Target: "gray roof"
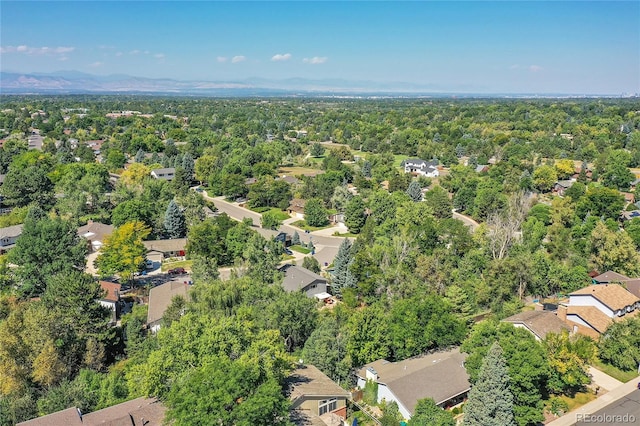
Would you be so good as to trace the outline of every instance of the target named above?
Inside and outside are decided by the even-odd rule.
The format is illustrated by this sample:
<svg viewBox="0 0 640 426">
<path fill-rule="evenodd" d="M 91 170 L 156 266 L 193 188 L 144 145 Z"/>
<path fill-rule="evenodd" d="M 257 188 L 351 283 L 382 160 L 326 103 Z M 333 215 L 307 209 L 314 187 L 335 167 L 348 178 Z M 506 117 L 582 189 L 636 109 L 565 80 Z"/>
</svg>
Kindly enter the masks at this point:
<svg viewBox="0 0 640 426">
<path fill-rule="evenodd" d="M 113 233 L 114 229 L 113 225 L 109 225 L 98 222 L 90 222 L 83 226 L 79 227 L 77 231 L 78 235 L 89 240 L 103 242 L 105 237 Z"/>
<path fill-rule="evenodd" d="M 384 383 L 411 413 L 413 413 L 418 400 L 431 397 L 438 405 L 470 389 L 469 377 L 463 364 L 467 355 L 459 352 L 459 347 L 448 351 L 434 353 L 397 362 L 390 362 L 383 359 L 367 364 L 358 371 L 358 376 L 366 379 L 366 369 L 371 366 L 377 373 L 379 383 Z"/>
<path fill-rule="evenodd" d="M 15 238 L 20 236 L 22 232 L 23 226 L 23 224 L 18 224 L 20 225 L 15 225 L 3 228 L 0 228 L 0 239 L 5 238 Z"/>
<path fill-rule="evenodd" d="M 421 159 L 415 158 L 408 158 L 410 159 L 406 159 L 401 162 L 401 166 L 403 167 L 407 164 L 412 164 L 417 166 L 430 167 L 434 168 L 438 165 L 437 161 L 432 160 L 430 161 L 426 161 Z"/>
<path fill-rule="evenodd" d="M 561 181 L 557 181 L 556 184 L 566 189 L 571 187 L 576 182 L 572 180 L 559 180 Z"/>
<path fill-rule="evenodd" d="M 311 271 L 296 265 L 287 264 L 281 267 L 280 271 L 284 272 L 285 276 L 282 284 L 285 290 L 292 292 L 297 291 L 318 280 L 326 283 L 327 281 L 325 278 Z"/>
<path fill-rule="evenodd" d="M 160 179 L 167 179 L 174 176 L 176 171 L 175 168 L 161 168 L 157 169 L 153 169 L 150 173 Z"/>
<path fill-rule="evenodd" d="M 544 339 L 548 333 L 553 333 L 560 334 L 563 330 L 570 331 L 570 328 L 554 313 L 546 311 L 527 311 L 519 313 L 507 318 L 503 319 L 504 322 L 508 322 L 514 324 L 522 324 L 540 339 Z"/>
<path fill-rule="evenodd" d="M 181 296 L 186 300 L 188 300 L 189 285 L 181 281 L 171 281 L 153 288 L 150 290 L 149 297 L 149 302 L 147 324 L 151 324 L 161 320 L 166 310 L 170 305 L 174 296 Z"/>
<path fill-rule="evenodd" d="M 27 426 L 96 426 L 100 425 L 121 426 L 127 425 L 130 426 L 158 426 L 162 425 L 164 418 L 166 409 L 159 400 L 142 397 L 86 414 L 81 415 L 76 407 L 69 408 L 49 415 L 37 418 L 17 424 Z"/>
</svg>

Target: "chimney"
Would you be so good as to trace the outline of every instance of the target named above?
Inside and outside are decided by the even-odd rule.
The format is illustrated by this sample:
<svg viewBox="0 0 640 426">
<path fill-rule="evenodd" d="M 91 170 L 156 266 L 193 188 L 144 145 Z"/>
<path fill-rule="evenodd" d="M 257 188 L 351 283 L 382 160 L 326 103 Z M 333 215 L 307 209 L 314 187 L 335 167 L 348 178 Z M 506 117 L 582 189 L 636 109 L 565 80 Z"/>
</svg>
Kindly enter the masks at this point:
<svg viewBox="0 0 640 426">
<path fill-rule="evenodd" d="M 565 322 L 567 321 L 566 315 L 567 317 L 567 306 L 562 304 L 559 304 L 558 306 L 557 313 L 558 318 Z"/>
</svg>

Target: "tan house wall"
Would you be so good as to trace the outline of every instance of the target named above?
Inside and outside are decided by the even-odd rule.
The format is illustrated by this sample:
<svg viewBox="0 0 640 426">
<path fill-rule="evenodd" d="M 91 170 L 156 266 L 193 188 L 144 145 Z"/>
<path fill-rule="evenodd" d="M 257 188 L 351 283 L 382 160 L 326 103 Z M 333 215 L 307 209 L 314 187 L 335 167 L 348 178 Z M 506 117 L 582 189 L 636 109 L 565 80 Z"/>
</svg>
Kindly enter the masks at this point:
<svg viewBox="0 0 640 426">
<path fill-rule="evenodd" d="M 333 397 L 305 397 L 305 401 L 296 408 L 308 411 L 313 414 L 317 416 L 319 415 L 318 409 L 319 407 L 319 402 L 327 399 L 331 399 Z M 337 409 L 332 412 L 340 415 L 344 418 L 346 418 L 346 398 L 337 398 Z M 344 415 L 340 414 L 343 411 Z"/>
</svg>

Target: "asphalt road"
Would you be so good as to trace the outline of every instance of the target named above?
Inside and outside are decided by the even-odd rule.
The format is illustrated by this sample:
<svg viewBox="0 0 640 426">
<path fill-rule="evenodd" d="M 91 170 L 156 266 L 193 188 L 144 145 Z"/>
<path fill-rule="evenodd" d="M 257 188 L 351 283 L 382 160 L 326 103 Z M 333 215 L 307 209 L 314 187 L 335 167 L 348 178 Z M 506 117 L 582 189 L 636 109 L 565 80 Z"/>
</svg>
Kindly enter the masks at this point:
<svg viewBox="0 0 640 426">
<path fill-rule="evenodd" d="M 302 242 L 307 244 L 311 239 L 316 249 L 314 257 L 319 261 L 322 267 L 332 263 L 338 248 L 344 239 L 343 237 L 337 237 L 318 235 L 311 233 L 306 233 L 299 229 L 289 225 L 282 225 L 279 229 L 279 231 L 292 235 L 297 231 Z M 246 218 L 252 219 L 253 223 L 257 228 L 256 230 L 265 237 L 269 237 L 275 231 L 266 230 L 259 228 L 261 221 L 261 215 L 248 209 L 238 206 L 237 204 L 228 202 L 222 197 L 210 197 L 203 194 L 208 200 L 212 201 L 219 211 L 225 213 L 232 218 L 240 221 Z"/>
<path fill-rule="evenodd" d="M 640 424 L 640 390 L 635 390 L 626 396 L 618 400 L 606 407 L 592 414 L 577 414 L 577 426 L 596 425 L 618 426 L 627 425 L 636 425 Z"/>
</svg>

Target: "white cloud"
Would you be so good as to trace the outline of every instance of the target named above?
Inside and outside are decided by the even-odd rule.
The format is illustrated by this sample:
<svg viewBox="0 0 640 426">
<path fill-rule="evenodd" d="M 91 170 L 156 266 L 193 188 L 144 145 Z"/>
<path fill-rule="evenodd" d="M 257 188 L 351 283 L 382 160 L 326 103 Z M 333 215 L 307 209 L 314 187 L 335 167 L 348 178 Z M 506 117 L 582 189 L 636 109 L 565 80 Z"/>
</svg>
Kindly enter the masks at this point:
<svg viewBox="0 0 640 426">
<path fill-rule="evenodd" d="M 315 56 L 317 57 L 308 58 L 304 58 L 303 61 L 304 63 L 313 64 L 321 64 L 325 63 L 328 59 L 327 57 L 319 57 Z"/>
<path fill-rule="evenodd" d="M 67 61 L 69 58 L 66 56 L 62 56 L 57 59 L 60 61 Z"/>
<path fill-rule="evenodd" d="M 131 55 L 137 55 L 141 53 L 141 51 L 136 49 L 137 50 L 133 50 L 128 53 Z"/>
<path fill-rule="evenodd" d="M 271 61 L 286 61 L 290 59 L 291 59 L 292 55 L 289 53 L 285 53 L 287 54 L 278 54 L 274 55 L 271 59 Z"/>
<path fill-rule="evenodd" d="M 116 52 L 115 56 L 118 57 L 122 56 L 123 54 L 123 52 Z"/>
<path fill-rule="evenodd" d="M 227 62 L 228 58 L 227 57 L 219 56 L 216 59 L 218 60 L 216 61 L 222 63 Z"/>
<path fill-rule="evenodd" d="M 158 59 L 163 59 L 165 58 L 165 54 L 161 53 L 157 53 L 159 54 L 154 54 L 154 57 Z"/>
<path fill-rule="evenodd" d="M 234 56 L 231 60 L 232 63 L 237 63 L 242 62 L 246 60 L 246 57 L 241 55 L 237 55 L 239 56 Z"/>
<path fill-rule="evenodd" d="M 73 52 L 75 49 L 75 47 L 71 47 L 61 46 L 52 48 L 44 46 L 45 47 L 35 47 L 24 45 L 20 45 L 18 46 L 4 46 L 0 48 L 0 53 L 23 53 L 29 55 L 62 55 Z"/>
<path fill-rule="evenodd" d="M 105 64 L 102 62 L 96 61 L 98 62 L 94 62 L 88 65 L 90 67 L 95 68 L 100 67 Z"/>
<path fill-rule="evenodd" d="M 513 64 L 515 65 L 511 65 L 509 68 L 509 69 L 514 70 L 518 69 L 521 67 L 517 64 Z"/>
<path fill-rule="evenodd" d="M 538 72 L 540 71 L 544 69 L 540 66 L 536 65 L 530 65 L 529 68 L 530 71 L 533 72 Z"/>
</svg>

